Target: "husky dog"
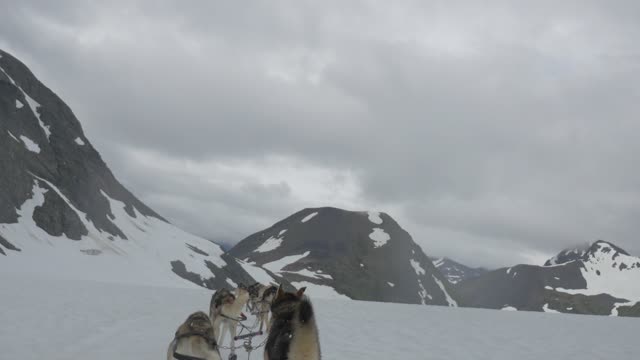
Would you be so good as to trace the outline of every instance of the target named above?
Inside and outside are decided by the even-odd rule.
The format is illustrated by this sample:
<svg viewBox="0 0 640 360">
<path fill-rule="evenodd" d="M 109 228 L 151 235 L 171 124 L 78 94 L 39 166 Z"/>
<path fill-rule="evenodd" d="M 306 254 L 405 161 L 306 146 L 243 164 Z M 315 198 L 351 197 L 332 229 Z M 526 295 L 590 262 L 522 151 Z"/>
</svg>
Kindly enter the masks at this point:
<svg viewBox="0 0 640 360">
<path fill-rule="evenodd" d="M 258 283 L 256 283 L 250 286 L 246 289 L 249 291 L 250 297 L 249 301 L 247 305 L 248 309 L 260 319 L 260 326 L 259 331 L 263 330 L 265 324 L 267 332 L 269 328 L 269 318 L 270 306 L 275 296 L 278 287 L 274 285 L 265 285 Z"/>
<path fill-rule="evenodd" d="M 264 360 L 321 360 L 321 355 L 318 332 L 312 306 L 308 297 L 303 295 L 306 288 L 301 288 L 295 293 L 284 292 L 281 284 L 270 307 L 273 317 L 269 334 L 265 348 Z"/>
<path fill-rule="evenodd" d="M 204 312 L 199 311 L 192 314 L 179 327 L 176 332 L 173 340 L 168 347 L 167 356 L 167 360 L 221 360 L 210 319 Z"/>
<path fill-rule="evenodd" d="M 230 334 L 231 352 L 234 353 L 235 345 L 234 339 L 236 335 L 237 326 L 242 314 L 242 310 L 249 298 L 249 293 L 245 287 L 240 285 L 233 295 L 228 289 L 220 289 L 213 294 L 210 304 L 210 315 L 211 321 L 215 334 L 217 343 L 222 344 L 227 330 Z"/>
<path fill-rule="evenodd" d="M 267 287 L 263 290 L 259 300 L 257 308 L 258 312 L 258 316 L 260 320 L 260 324 L 259 331 L 263 331 L 263 325 L 266 325 L 266 330 L 268 333 L 270 326 L 269 316 L 271 305 L 276 295 L 278 287 L 272 285 Z"/>
</svg>

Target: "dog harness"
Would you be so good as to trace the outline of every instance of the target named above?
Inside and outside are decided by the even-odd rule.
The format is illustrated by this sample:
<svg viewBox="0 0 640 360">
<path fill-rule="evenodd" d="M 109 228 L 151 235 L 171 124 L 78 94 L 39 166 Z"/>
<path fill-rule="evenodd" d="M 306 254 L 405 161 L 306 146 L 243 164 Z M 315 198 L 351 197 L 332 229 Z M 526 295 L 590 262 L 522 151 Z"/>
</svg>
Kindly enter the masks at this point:
<svg viewBox="0 0 640 360">
<path fill-rule="evenodd" d="M 173 357 L 177 360 L 205 360 L 205 359 L 197 357 L 181 354 L 177 352 L 179 340 L 185 338 L 193 336 L 197 336 L 205 339 L 208 345 L 217 350 L 217 343 L 213 331 L 211 327 L 209 318 L 203 313 L 197 313 L 191 315 L 187 320 L 189 331 L 180 333 L 178 330 L 174 337 Z M 204 327 L 198 324 L 204 323 L 209 325 Z"/>
</svg>

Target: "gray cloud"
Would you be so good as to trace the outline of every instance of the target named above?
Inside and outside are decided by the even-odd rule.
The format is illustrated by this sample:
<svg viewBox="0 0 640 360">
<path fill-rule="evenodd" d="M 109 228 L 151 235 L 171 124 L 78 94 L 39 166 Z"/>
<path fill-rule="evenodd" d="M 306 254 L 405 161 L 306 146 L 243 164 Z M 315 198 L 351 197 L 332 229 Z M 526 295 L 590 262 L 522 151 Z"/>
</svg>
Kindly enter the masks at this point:
<svg viewBox="0 0 640 360">
<path fill-rule="evenodd" d="M 474 265 L 494 266 L 537 261 L 567 246 L 604 237 L 639 255 L 640 170 L 635 169 L 640 123 L 635 119 L 640 91 L 640 27 L 637 23 L 640 7 L 636 2 L 536 2 L 535 7 L 516 7 L 513 2 L 456 5 L 437 2 L 396 2 L 392 5 L 375 2 L 254 2 L 250 5 L 231 2 L 128 1 L 99 4 L 76 1 L 30 1 L 12 4 L 0 25 L 0 46 L 19 57 L 75 110 L 87 133 L 118 177 L 146 202 L 180 226 L 211 239 L 231 243 L 305 206 L 334 205 L 355 209 L 374 208 L 390 212 L 431 254 L 451 256 Z"/>
</svg>

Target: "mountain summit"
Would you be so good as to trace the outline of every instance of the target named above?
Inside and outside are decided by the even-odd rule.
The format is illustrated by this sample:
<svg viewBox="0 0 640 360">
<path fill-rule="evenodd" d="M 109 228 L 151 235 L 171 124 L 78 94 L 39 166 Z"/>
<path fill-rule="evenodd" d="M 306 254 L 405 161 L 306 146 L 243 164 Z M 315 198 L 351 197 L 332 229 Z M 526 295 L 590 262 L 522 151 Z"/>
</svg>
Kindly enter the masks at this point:
<svg viewBox="0 0 640 360">
<path fill-rule="evenodd" d="M 228 252 L 235 257 L 261 266 L 289 281 L 295 286 L 309 286 L 313 289 L 321 289 L 338 297 L 344 296 L 359 300 L 396 302 L 456 306 L 457 302 L 448 282 L 433 265 L 429 259 L 411 237 L 395 220 L 385 213 L 371 212 L 357 212 L 328 207 L 305 209 L 292 215 L 268 228 L 254 234 L 240 242 Z"/>
</svg>

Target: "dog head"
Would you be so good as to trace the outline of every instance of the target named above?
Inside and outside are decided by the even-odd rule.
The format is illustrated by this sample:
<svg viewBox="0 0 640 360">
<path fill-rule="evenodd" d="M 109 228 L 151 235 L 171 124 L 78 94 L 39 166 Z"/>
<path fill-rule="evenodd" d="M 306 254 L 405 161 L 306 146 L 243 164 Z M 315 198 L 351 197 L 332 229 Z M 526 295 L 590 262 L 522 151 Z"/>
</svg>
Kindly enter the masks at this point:
<svg viewBox="0 0 640 360">
<path fill-rule="evenodd" d="M 218 308 L 223 305 L 226 304 L 231 304 L 235 302 L 236 296 L 228 290 L 223 288 L 215 292 L 213 296 L 212 297 L 212 302 L 211 302 L 214 308 Z"/>
<path fill-rule="evenodd" d="M 278 288 L 278 286 L 272 285 L 270 285 L 264 289 L 261 300 L 268 303 L 272 303 L 275 298 Z"/>
<path fill-rule="evenodd" d="M 243 304 L 244 304 L 248 301 L 250 296 L 249 293 L 248 289 L 246 287 L 238 286 L 238 287 L 235 291 L 235 299 Z"/>
<path fill-rule="evenodd" d="M 289 319 L 293 317 L 296 309 L 298 308 L 305 298 L 304 293 L 307 287 L 303 287 L 294 292 L 285 292 L 281 284 L 277 290 L 271 306 L 271 312 L 275 318 L 285 319 Z"/>
</svg>

